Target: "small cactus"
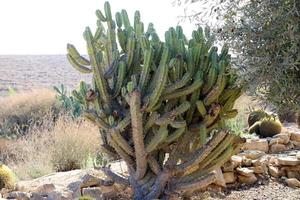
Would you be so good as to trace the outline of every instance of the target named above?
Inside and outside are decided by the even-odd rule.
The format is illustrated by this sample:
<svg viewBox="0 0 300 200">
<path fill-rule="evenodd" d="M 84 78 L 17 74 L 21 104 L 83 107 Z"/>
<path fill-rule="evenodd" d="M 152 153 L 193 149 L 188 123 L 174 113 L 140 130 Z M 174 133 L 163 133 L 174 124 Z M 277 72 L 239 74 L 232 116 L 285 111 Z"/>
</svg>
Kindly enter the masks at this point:
<svg viewBox="0 0 300 200">
<path fill-rule="evenodd" d="M 255 122 L 259 121 L 264 118 L 269 116 L 265 111 L 261 110 L 257 110 L 253 111 L 249 114 L 248 119 L 248 123 L 249 127 L 250 127 L 255 124 Z"/>
<path fill-rule="evenodd" d="M 12 189 L 14 187 L 15 183 L 15 176 L 11 169 L 5 165 L 4 164 L 0 164 L 0 189 L 6 188 L 8 189 Z"/>
<path fill-rule="evenodd" d="M 282 125 L 279 120 L 271 118 L 264 118 L 261 122 L 259 128 L 259 132 L 258 134 L 263 137 L 273 137 L 275 135 L 280 133 L 282 128 Z"/>
</svg>

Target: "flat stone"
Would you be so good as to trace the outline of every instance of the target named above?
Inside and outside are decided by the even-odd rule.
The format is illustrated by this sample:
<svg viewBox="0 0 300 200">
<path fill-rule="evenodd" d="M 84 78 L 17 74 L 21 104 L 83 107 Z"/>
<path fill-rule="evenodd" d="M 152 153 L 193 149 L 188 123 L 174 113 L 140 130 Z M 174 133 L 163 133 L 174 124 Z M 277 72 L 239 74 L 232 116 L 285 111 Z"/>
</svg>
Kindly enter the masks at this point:
<svg viewBox="0 0 300 200">
<path fill-rule="evenodd" d="M 268 152 L 269 151 L 269 147 L 267 139 L 260 139 L 256 140 L 247 140 L 247 142 L 243 144 L 242 149 L 243 150 L 257 150 L 265 152 Z"/>
<path fill-rule="evenodd" d="M 234 169 L 235 168 L 242 165 L 242 162 L 243 158 L 241 156 L 233 155 L 230 160 L 233 165 Z"/>
<path fill-rule="evenodd" d="M 231 161 L 227 161 L 222 167 L 222 171 L 225 172 L 233 172 L 235 167 L 233 163 Z"/>
<path fill-rule="evenodd" d="M 294 156 L 289 156 L 287 157 L 279 157 L 278 160 L 278 164 L 280 165 L 284 165 L 293 166 L 300 165 L 300 160 L 298 159 Z"/>
<path fill-rule="evenodd" d="M 261 174 L 266 173 L 267 169 L 265 165 L 265 167 L 261 166 L 252 166 L 254 167 L 249 167 L 250 171 L 251 170 L 256 174 Z"/>
<path fill-rule="evenodd" d="M 236 182 L 237 177 L 235 176 L 234 172 L 227 172 L 223 173 L 223 175 L 224 179 L 226 183 L 227 184 L 228 184 Z"/>
<path fill-rule="evenodd" d="M 47 175 L 33 180 L 25 181 L 21 181 L 17 183 L 16 190 L 27 192 L 33 192 L 36 196 L 40 195 L 43 196 L 47 196 L 51 195 L 53 196 L 57 195 L 61 195 L 61 198 L 65 200 L 70 200 L 77 199 L 81 196 L 81 192 L 82 188 L 85 188 L 93 186 L 98 186 L 102 189 L 102 193 L 106 198 L 106 192 L 109 197 L 114 198 L 108 195 L 112 195 L 116 196 L 118 193 L 117 187 L 121 187 L 116 184 L 112 186 L 101 186 L 99 183 L 108 178 L 101 172 L 97 170 L 88 169 L 86 170 L 76 170 L 65 172 L 60 172 Z"/>
<path fill-rule="evenodd" d="M 286 144 L 289 142 L 285 143 L 285 140 L 281 138 L 273 138 L 269 141 L 269 145 L 276 144 Z"/>
<path fill-rule="evenodd" d="M 269 174 L 273 177 L 277 178 L 281 177 L 282 174 L 278 167 L 273 166 L 269 166 Z"/>
<path fill-rule="evenodd" d="M 255 166 L 266 166 L 269 162 L 269 156 L 264 156 L 257 159 L 253 160 L 252 161 L 252 165 Z"/>
<path fill-rule="evenodd" d="M 270 152 L 272 153 L 276 153 L 283 152 L 288 150 L 287 146 L 283 144 L 274 144 L 270 146 Z"/>
<path fill-rule="evenodd" d="M 249 184 L 253 184 L 257 181 L 257 177 L 253 174 L 250 176 L 248 176 L 238 175 L 238 179 L 240 183 Z"/>
<path fill-rule="evenodd" d="M 214 183 L 219 186 L 224 187 L 226 187 L 226 183 L 222 172 L 221 168 L 216 168 L 218 169 L 214 170 L 215 175 L 216 179 L 216 181 Z"/>
<path fill-rule="evenodd" d="M 288 186 L 292 188 L 300 188 L 300 181 L 295 178 L 288 178 L 290 179 L 286 179 L 285 181 Z"/>
<path fill-rule="evenodd" d="M 89 188 L 83 188 L 82 191 L 83 196 L 88 196 L 94 199 L 95 200 L 104 200 L 103 193 L 102 195 L 101 188 L 97 187 L 91 187 Z"/>
<path fill-rule="evenodd" d="M 300 172 L 298 171 L 287 171 L 287 177 L 290 178 L 295 178 L 299 180 L 300 180 Z"/>
<path fill-rule="evenodd" d="M 239 154 L 239 155 L 249 159 L 254 160 L 259 158 L 265 155 L 265 152 L 258 150 L 247 150 L 243 152 Z"/>
<path fill-rule="evenodd" d="M 290 138 L 291 134 L 289 133 L 282 133 L 278 134 L 272 137 L 275 139 L 281 139 L 280 142 L 280 143 L 285 144 L 287 144 L 290 140 Z"/>
<path fill-rule="evenodd" d="M 237 168 L 236 170 L 240 175 L 247 176 L 252 176 L 254 172 L 254 171 L 248 168 L 243 167 L 241 168 Z"/>
<path fill-rule="evenodd" d="M 7 197 L 7 198 L 11 199 L 24 200 L 29 200 L 31 195 L 30 193 L 17 191 L 12 191 L 14 192 L 10 192 Z"/>
<path fill-rule="evenodd" d="M 300 132 L 292 132 L 291 134 L 291 138 L 289 138 L 293 141 L 295 141 L 300 142 Z"/>
<path fill-rule="evenodd" d="M 294 149 L 299 149 L 300 147 L 300 142 L 296 141 L 292 141 L 290 142 L 294 145 Z"/>
<path fill-rule="evenodd" d="M 37 193 L 43 196 L 44 196 L 52 192 L 56 189 L 54 185 L 55 184 L 50 183 L 46 183 L 44 184 L 39 186 L 33 189 L 31 192 Z"/>
</svg>

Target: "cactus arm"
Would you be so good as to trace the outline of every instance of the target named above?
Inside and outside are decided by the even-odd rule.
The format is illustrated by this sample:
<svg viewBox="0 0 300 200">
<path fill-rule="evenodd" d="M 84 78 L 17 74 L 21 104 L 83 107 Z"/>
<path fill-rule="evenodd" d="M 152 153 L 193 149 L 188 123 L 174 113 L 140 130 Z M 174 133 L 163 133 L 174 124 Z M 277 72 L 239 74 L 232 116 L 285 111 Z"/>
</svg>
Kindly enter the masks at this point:
<svg viewBox="0 0 300 200">
<path fill-rule="evenodd" d="M 235 136 L 232 134 L 228 134 L 220 144 L 211 152 L 210 156 L 205 159 L 200 163 L 199 164 L 198 169 L 203 169 L 207 166 L 223 152 L 233 141 Z"/>
<path fill-rule="evenodd" d="M 186 127 L 187 124 L 185 120 L 180 120 L 182 121 L 173 121 L 170 123 L 171 127 L 178 129 L 181 128 Z"/>
<path fill-rule="evenodd" d="M 165 141 L 165 139 L 166 139 L 168 135 L 168 131 L 166 126 L 161 126 L 157 132 L 155 134 L 150 140 L 149 142 L 146 142 L 146 151 L 147 153 L 151 153 L 153 151 L 157 149 L 158 145 Z"/>
<path fill-rule="evenodd" d="M 161 117 L 156 120 L 155 123 L 155 124 L 160 125 L 160 126 L 169 124 L 179 115 L 180 115 L 185 112 L 190 108 L 190 103 L 186 101 L 185 101 L 177 107 L 171 111 L 165 114 Z"/>
<path fill-rule="evenodd" d="M 186 128 L 184 127 L 182 128 L 180 128 L 175 131 L 167 137 L 165 142 L 167 143 L 171 143 L 175 141 L 185 132 Z"/>
<path fill-rule="evenodd" d="M 165 94 L 171 93 L 177 89 L 181 88 L 187 84 L 191 79 L 191 74 L 188 72 L 186 72 L 184 76 L 183 76 L 181 80 L 176 81 L 176 82 L 169 85 L 165 88 L 164 93 Z"/>
<path fill-rule="evenodd" d="M 67 49 L 68 53 L 77 63 L 81 65 L 88 66 L 90 65 L 90 62 L 85 58 L 81 56 L 77 50 L 74 45 L 70 44 L 67 44 Z"/>
<path fill-rule="evenodd" d="M 203 100 L 203 103 L 207 106 L 211 105 L 211 104 L 217 100 L 224 89 L 226 84 L 226 77 L 222 75 L 219 75 L 217 81 L 216 86 L 214 86 L 214 87 L 206 96 Z"/>
<path fill-rule="evenodd" d="M 132 171 L 134 168 L 134 161 L 131 156 L 130 156 L 110 137 L 108 137 L 109 146 L 110 145 L 111 145 L 120 157 L 125 161 L 128 166 L 130 171 Z"/>
<path fill-rule="evenodd" d="M 90 112 L 86 111 L 88 112 L 83 113 L 83 116 L 94 123 L 100 128 L 106 130 L 110 128 L 108 124 L 94 113 Z"/>
<path fill-rule="evenodd" d="M 134 156 L 134 152 L 133 149 L 123 137 L 120 133 L 119 130 L 115 129 L 110 130 L 111 138 L 115 141 L 117 145 L 121 147 L 128 155 L 133 156 Z"/>
<path fill-rule="evenodd" d="M 148 132 L 149 129 L 154 125 L 156 120 L 158 119 L 160 115 L 156 112 L 153 112 L 148 118 L 144 128 L 145 129 L 145 133 Z"/>
<path fill-rule="evenodd" d="M 147 161 L 148 159 L 148 163 L 151 170 L 157 175 L 161 173 L 161 168 L 158 163 L 156 159 L 151 155 L 149 155 Z"/>
<path fill-rule="evenodd" d="M 115 85 L 113 94 L 113 98 L 118 97 L 116 96 L 120 93 L 124 79 L 125 79 L 126 71 L 126 65 L 124 61 L 120 61 L 119 63 L 118 70 L 118 74 L 117 81 Z"/>
<path fill-rule="evenodd" d="M 96 83 L 97 87 L 99 90 L 100 94 L 104 101 L 105 102 L 109 104 L 110 100 L 110 98 L 109 94 L 107 90 L 107 86 L 106 82 L 104 78 L 103 71 L 103 67 L 99 58 L 99 55 L 97 59 L 96 56 L 96 51 L 93 42 L 93 37 L 91 31 L 89 27 L 87 27 L 85 32 L 84 35 L 87 42 L 88 52 L 88 53 L 90 57 L 91 63 L 95 76 Z M 98 54 L 101 55 L 103 54 Z"/>
<path fill-rule="evenodd" d="M 154 89 L 150 97 L 150 100 L 148 108 L 147 107 L 146 111 L 152 111 L 153 107 L 157 104 L 167 81 L 168 69 L 167 63 L 169 56 L 169 52 L 168 48 L 165 47 L 163 53 L 159 67 L 157 73 L 159 73 L 158 77 L 157 82 L 158 83 Z"/>
<path fill-rule="evenodd" d="M 76 61 L 70 54 L 67 54 L 67 58 L 70 63 L 74 68 L 80 72 L 85 74 L 93 72 L 92 71 L 92 70 L 87 67 L 86 67 L 82 65 L 81 65 L 77 62 Z"/>
<path fill-rule="evenodd" d="M 126 46 L 127 60 L 127 66 L 130 67 L 131 67 L 132 63 L 133 63 L 134 55 L 135 51 L 136 39 L 134 34 L 131 34 L 128 39 Z"/>
<path fill-rule="evenodd" d="M 152 63 L 153 55 L 153 49 L 149 48 L 144 51 L 144 64 L 142 69 L 141 76 L 139 82 L 139 86 L 141 91 L 144 92 L 147 80 L 148 80 L 151 67 Z"/>
<path fill-rule="evenodd" d="M 177 90 L 172 93 L 169 93 L 162 95 L 161 99 L 164 100 L 169 100 L 183 96 L 185 96 L 193 92 L 198 89 L 202 86 L 203 82 L 201 79 L 197 79 L 199 80 L 196 80 L 190 85 L 181 89 Z"/>
<path fill-rule="evenodd" d="M 205 145 L 194 153 L 191 158 L 192 159 L 187 159 L 187 162 L 185 162 L 179 165 L 175 166 L 174 170 L 176 171 L 174 172 L 180 172 L 189 171 L 192 169 L 206 158 L 217 145 L 225 138 L 226 134 L 226 132 L 222 131 L 217 134 L 215 134 L 208 144 Z"/>
<path fill-rule="evenodd" d="M 144 145 L 144 136 L 143 131 L 142 114 L 140 109 L 141 105 L 141 97 L 139 92 L 137 91 L 133 91 L 130 95 L 130 108 L 131 118 L 132 132 L 132 136 L 134 144 L 136 161 L 136 173 L 135 175 L 137 180 L 139 180 L 143 178 L 146 172 L 147 167 L 146 154 L 146 153 Z"/>
<path fill-rule="evenodd" d="M 186 192 L 191 191 L 204 189 L 205 188 L 216 181 L 216 177 L 214 173 L 212 172 L 202 177 L 189 182 L 180 182 L 175 185 L 174 190 L 174 191 L 183 193 Z"/>
</svg>

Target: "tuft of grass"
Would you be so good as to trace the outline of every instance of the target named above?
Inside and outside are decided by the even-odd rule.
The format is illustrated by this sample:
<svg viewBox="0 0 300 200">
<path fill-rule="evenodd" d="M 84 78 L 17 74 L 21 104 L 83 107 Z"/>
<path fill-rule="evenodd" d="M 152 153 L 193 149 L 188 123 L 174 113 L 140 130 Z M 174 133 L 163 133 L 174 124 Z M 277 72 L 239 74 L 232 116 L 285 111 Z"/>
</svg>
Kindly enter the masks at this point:
<svg viewBox="0 0 300 200">
<path fill-rule="evenodd" d="M 8 145 L 4 153 L 8 159 L 5 160 L 8 166 L 10 166 L 17 175 L 19 179 L 23 180 L 35 178 L 57 171 L 65 171 L 74 169 L 87 167 L 88 162 L 90 158 L 95 156 L 99 146 L 100 140 L 97 127 L 80 118 L 76 119 L 72 119 L 69 115 L 65 114 L 65 115 L 60 116 L 56 122 L 54 122 L 45 118 L 42 126 L 32 126 L 25 136 L 19 138 L 10 145 Z"/>
<path fill-rule="evenodd" d="M 58 113 L 58 107 L 54 91 L 47 89 L 37 89 L 31 91 L 16 93 L 12 95 L 4 97 L 0 97 L 0 137 L 15 138 L 21 135 L 25 135 L 28 131 L 30 126 L 34 125 L 41 124 L 45 115 L 49 117 L 54 118 L 56 113 Z"/>
</svg>

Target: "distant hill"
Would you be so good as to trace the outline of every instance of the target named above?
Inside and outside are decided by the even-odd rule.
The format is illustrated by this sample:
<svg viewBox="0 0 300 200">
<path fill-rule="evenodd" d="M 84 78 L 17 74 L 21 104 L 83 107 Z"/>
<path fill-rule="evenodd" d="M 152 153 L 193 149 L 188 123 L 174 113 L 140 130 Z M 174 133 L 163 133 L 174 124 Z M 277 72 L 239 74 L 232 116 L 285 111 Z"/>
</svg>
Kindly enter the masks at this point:
<svg viewBox="0 0 300 200">
<path fill-rule="evenodd" d="M 12 87 L 18 90 L 26 90 L 34 88 L 51 88 L 56 85 L 65 84 L 69 89 L 73 88 L 78 84 L 80 80 L 85 80 L 89 82 L 91 81 L 90 75 L 84 75 L 75 70 L 68 62 L 65 55 L 0 55 L 0 94 L 4 94 L 8 87 Z"/>
</svg>

